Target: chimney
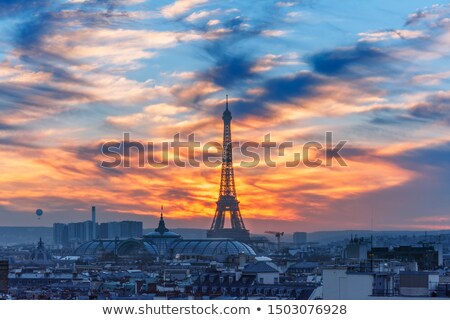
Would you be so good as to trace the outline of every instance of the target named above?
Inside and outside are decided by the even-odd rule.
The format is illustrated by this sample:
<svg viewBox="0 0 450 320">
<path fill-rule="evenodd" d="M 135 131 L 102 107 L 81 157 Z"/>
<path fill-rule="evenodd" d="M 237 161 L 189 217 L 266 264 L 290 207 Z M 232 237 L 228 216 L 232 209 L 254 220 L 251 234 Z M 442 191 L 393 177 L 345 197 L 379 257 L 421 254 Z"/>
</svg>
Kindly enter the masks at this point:
<svg viewBox="0 0 450 320">
<path fill-rule="evenodd" d="M 93 240 L 95 240 L 97 239 L 96 230 L 96 207 L 94 206 L 92 206 L 92 230 L 93 230 L 92 232 Z"/>
</svg>

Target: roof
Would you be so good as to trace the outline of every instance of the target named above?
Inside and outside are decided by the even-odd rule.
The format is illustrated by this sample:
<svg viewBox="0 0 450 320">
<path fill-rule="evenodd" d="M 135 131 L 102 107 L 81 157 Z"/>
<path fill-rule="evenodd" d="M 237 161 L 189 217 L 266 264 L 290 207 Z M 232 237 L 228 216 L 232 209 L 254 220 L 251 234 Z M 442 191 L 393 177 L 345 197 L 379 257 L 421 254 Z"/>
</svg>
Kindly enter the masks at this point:
<svg viewBox="0 0 450 320">
<path fill-rule="evenodd" d="M 139 240 L 135 239 L 121 240 L 101 240 L 99 239 L 86 242 L 81 245 L 75 250 L 75 254 L 81 256 L 93 256 L 105 254 L 112 253 L 116 250 L 118 255 L 125 255 L 134 254 L 140 252 L 146 252 L 152 255 L 158 255 L 158 250 L 153 244 Z"/>
<path fill-rule="evenodd" d="M 228 239 L 194 239 L 192 240 L 178 240 L 173 243 L 171 249 L 173 250 L 173 254 L 190 255 L 207 256 L 211 257 L 224 256 L 244 254 L 251 256 L 255 256 L 256 255 L 254 251 L 251 247 L 246 244 L 241 242 Z"/>
<path fill-rule="evenodd" d="M 255 263 L 247 265 L 243 270 L 242 272 L 245 273 L 278 273 L 279 271 L 276 267 L 276 266 L 271 263 L 270 264 L 266 262 L 260 261 Z"/>
<path fill-rule="evenodd" d="M 425 275 L 437 275 L 440 273 L 436 271 L 400 271 L 399 274 L 402 275 L 414 275 L 418 276 Z"/>
<path fill-rule="evenodd" d="M 290 266 L 289 265 L 289 269 L 308 269 L 312 268 L 313 269 L 318 267 L 319 265 L 319 263 L 317 262 L 298 262 L 294 264 Z"/>
</svg>

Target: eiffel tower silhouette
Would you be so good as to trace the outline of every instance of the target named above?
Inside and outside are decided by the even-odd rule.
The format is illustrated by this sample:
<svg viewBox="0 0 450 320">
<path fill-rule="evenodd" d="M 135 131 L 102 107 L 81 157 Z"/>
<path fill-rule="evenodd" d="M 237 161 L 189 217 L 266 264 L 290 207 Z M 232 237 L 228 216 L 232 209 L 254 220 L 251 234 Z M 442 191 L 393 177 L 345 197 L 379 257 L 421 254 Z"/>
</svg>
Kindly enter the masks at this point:
<svg viewBox="0 0 450 320">
<path fill-rule="evenodd" d="M 218 201 L 216 202 L 217 206 L 212 224 L 210 229 L 207 233 L 207 238 L 229 238 L 241 241 L 250 241 L 250 233 L 245 227 L 239 207 L 239 202 L 237 199 L 234 175 L 232 153 L 231 124 L 232 115 L 228 108 L 228 96 L 226 96 L 226 109 L 223 114 L 222 118 L 224 123 L 223 142 L 222 160 L 221 177 L 219 197 Z M 227 215 L 229 215 L 231 223 L 231 228 L 225 228 L 225 220 Z"/>
</svg>

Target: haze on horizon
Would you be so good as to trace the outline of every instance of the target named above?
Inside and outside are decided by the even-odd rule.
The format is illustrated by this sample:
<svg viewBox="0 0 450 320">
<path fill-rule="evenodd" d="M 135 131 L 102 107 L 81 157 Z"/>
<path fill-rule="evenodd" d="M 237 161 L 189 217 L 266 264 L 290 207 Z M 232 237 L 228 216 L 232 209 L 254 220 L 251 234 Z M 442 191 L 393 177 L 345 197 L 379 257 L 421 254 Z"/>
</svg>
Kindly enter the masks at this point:
<svg viewBox="0 0 450 320">
<path fill-rule="evenodd" d="M 0 226 L 50 226 L 54 222 L 83 221 L 89 219 L 90 206 L 97 205 L 100 221 L 138 219 L 150 228 L 158 218 L 160 205 L 164 204 L 169 228 L 192 227 L 209 229 L 218 195 L 220 168 L 123 168 L 107 169 L 98 167 L 102 157 L 100 146 L 104 141 L 121 140 L 124 131 L 143 142 L 171 141 L 176 133 L 189 134 L 194 131 L 200 141 L 221 141 L 224 94 L 230 95 L 233 141 L 260 141 L 269 132 L 275 142 L 293 141 L 296 146 L 312 140 L 322 141 L 326 131 L 332 131 L 336 140 L 349 140 L 342 153 L 349 167 L 290 168 L 258 166 L 254 168 L 235 167 L 238 200 L 247 228 L 256 233 L 269 229 L 287 232 L 350 229 L 371 229 L 372 222 L 375 230 L 425 230 L 450 228 L 450 107 L 449 79 L 450 7 L 445 1 L 320 1 L 258 1 L 251 4 L 240 1 L 183 0 L 154 2 L 142 0 L 82 0 L 0 1 L 0 36 L 2 47 L 0 56 Z M 37 207 L 45 210 L 40 221 L 35 215 Z"/>
</svg>

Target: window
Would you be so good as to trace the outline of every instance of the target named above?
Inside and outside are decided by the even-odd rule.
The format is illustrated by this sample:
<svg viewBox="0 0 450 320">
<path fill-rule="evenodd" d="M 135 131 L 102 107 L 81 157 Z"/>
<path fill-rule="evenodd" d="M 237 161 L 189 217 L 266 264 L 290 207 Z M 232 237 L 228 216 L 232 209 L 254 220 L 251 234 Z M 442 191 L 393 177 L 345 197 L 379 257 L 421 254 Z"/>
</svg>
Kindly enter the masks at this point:
<svg viewBox="0 0 450 320">
<path fill-rule="evenodd" d="M 264 282 L 264 278 L 262 277 L 259 278 L 259 283 L 263 284 Z"/>
</svg>

